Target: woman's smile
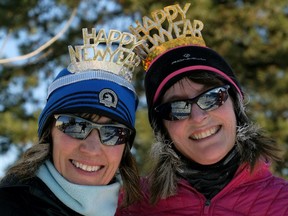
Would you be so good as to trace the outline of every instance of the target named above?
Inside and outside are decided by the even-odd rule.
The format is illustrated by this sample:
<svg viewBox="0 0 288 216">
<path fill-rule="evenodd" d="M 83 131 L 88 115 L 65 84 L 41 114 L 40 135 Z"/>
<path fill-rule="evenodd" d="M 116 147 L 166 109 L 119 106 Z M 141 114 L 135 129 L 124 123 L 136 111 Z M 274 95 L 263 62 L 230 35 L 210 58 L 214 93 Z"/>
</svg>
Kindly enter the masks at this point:
<svg viewBox="0 0 288 216">
<path fill-rule="evenodd" d="M 104 166 L 93 166 L 81 163 L 74 160 L 71 161 L 72 163 L 75 167 L 80 169 L 84 171 L 91 172 L 95 172 L 102 168 Z"/>
<path fill-rule="evenodd" d="M 196 132 L 191 135 L 191 139 L 196 140 L 198 140 L 206 138 L 211 136 L 215 134 L 220 130 L 220 126 L 216 126 L 200 132 Z"/>
</svg>

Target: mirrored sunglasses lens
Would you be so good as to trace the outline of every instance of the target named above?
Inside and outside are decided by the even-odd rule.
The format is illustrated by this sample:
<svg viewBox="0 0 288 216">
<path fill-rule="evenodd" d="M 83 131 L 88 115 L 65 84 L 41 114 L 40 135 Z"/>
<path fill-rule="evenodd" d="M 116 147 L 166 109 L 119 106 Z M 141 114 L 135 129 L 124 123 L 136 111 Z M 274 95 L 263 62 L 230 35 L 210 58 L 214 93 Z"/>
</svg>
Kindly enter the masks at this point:
<svg viewBox="0 0 288 216">
<path fill-rule="evenodd" d="M 191 104 L 190 104 L 185 101 L 176 101 L 171 103 L 171 110 L 170 114 L 169 119 L 174 120 L 179 120 L 187 118 L 190 115 L 191 111 Z"/>
<path fill-rule="evenodd" d="M 227 90 L 223 87 L 215 89 L 214 89 L 204 94 L 198 98 L 197 103 L 200 108 L 207 111 L 211 111 L 214 110 L 218 108 L 227 100 L 228 96 Z"/>
<path fill-rule="evenodd" d="M 194 98 L 180 101 L 176 101 L 168 103 L 165 103 L 155 108 L 155 109 L 158 113 L 163 119 L 173 121 L 180 120 L 188 118 L 192 110 L 192 104 L 196 102 L 199 107 L 203 110 L 207 111 L 211 111 L 216 109 L 225 103 L 225 102 L 228 98 L 228 93 L 227 91 L 229 87 L 227 84 L 226 86 L 215 88 L 198 96 Z"/>
<path fill-rule="evenodd" d="M 91 124 L 88 122 L 82 119 L 77 118 L 72 116 L 59 116 L 57 120 L 56 121 L 56 125 L 55 125 L 59 130 L 68 135 L 74 138 L 79 139 L 84 139 L 91 130 Z"/>
<path fill-rule="evenodd" d="M 100 129 L 100 134 L 101 142 L 106 145 L 113 145 L 124 144 L 128 142 L 131 134 L 130 130 L 127 128 L 116 126 L 102 126 Z"/>
<path fill-rule="evenodd" d="M 201 109 L 208 111 L 206 110 L 212 110 L 217 108 L 218 106 L 218 98 L 219 100 L 218 93 L 216 92 L 209 92 L 205 94 L 200 97 L 199 98 L 197 102 L 197 103 Z"/>
</svg>

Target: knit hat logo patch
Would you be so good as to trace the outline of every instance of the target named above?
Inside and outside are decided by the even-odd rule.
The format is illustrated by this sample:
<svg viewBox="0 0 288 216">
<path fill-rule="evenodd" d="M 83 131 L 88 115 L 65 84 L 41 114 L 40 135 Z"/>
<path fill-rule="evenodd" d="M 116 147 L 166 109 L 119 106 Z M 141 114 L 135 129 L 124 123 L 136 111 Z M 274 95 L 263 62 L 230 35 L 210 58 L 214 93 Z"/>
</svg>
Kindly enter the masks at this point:
<svg viewBox="0 0 288 216">
<path fill-rule="evenodd" d="M 118 102 L 118 98 L 115 92 L 109 89 L 103 89 L 99 94 L 99 99 L 100 103 L 107 107 L 112 107 L 116 108 Z"/>
</svg>

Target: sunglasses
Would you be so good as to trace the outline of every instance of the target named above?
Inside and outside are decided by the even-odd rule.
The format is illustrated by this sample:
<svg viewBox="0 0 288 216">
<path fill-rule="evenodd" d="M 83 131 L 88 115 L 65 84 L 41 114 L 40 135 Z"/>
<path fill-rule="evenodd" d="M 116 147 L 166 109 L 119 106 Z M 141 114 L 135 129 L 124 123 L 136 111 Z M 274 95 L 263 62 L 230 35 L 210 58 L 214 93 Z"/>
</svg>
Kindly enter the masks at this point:
<svg viewBox="0 0 288 216">
<path fill-rule="evenodd" d="M 133 134 L 132 130 L 124 125 L 120 124 L 98 124 L 76 116 L 60 114 L 54 116 L 56 120 L 55 126 L 62 132 L 73 138 L 81 140 L 85 140 L 89 135 L 93 129 L 98 129 L 100 139 L 102 144 L 111 146 L 116 145 L 128 143 L 128 142 Z"/>
<path fill-rule="evenodd" d="M 178 100 L 165 103 L 162 104 L 158 106 L 154 109 L 161 118 L 166 120 L 173 121 L 182 120 L 188 118 L 190 115 L 192 110 L 192 106 L 195 102 L 202 110 L 208 111 L 212 111 L 218 108 L 225 103 L 228 98 L 228 90 L 230 86 L 229 85 L 225 85 L 225 86 L 218 87 L 216 88 L 210 89 L 199 95 L 193 98 L 184 100 Z"/>
</svg>

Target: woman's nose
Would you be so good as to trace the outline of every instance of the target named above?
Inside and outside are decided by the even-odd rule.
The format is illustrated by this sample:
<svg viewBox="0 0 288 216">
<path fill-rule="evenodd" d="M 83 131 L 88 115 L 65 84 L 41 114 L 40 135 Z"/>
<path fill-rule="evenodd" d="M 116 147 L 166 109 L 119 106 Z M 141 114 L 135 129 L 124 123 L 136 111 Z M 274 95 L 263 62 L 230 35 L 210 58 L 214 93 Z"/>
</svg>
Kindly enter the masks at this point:
<svg viewBox="0 0 288 216">
<path fill-rule="evenodd" d="M 84 152 L 94 153 L 98 153 L 101 152 L 103 144 L 101 142 L 98 130 L 96 129 L 92 129 L 92 130 L 88 136 L 87 135 L 86 139 L 81 141 L 81 143 L 80 150 Z"/>
<path fill-rule="evenodd" d="M 197 123 L 201 122 L 202 121 L 208 116 L 208 112 L 204 110 L 203 110 L 196 104 L 192 104 L 191 112 L 189 118 L 191 120 Z"/>
</svg>

